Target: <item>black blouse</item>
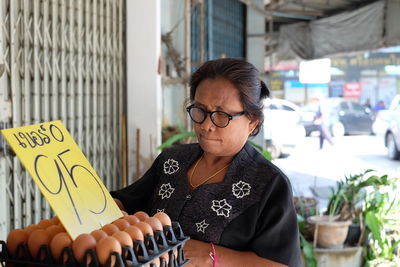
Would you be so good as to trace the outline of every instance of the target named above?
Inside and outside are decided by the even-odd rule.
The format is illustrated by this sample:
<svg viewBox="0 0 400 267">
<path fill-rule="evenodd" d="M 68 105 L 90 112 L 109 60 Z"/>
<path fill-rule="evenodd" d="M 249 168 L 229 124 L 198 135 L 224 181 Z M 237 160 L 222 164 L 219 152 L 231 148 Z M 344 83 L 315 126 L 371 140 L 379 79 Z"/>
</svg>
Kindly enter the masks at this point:
<svg viewBox="0 0 400 267">
<path fill-rule="evenodd" d="M 143 177 L 131 185 L 118 191 L 111 192 L 112 196 L 121 200 L 129 214 L 142 210 L 152 215 L 160 211 L 167 213 L 173 221 L 179 221 L 185 234 L 195 239 L 220 245 L 229 248 L 242 251 L 252 251 L 262 257 L 291 266 L 300 266 L 300 248 L 296 215 L 292 199 L 292 193 L 289 180 L 277 167 L 267 160 L 249 144 L 245 145 L 241 151 L 235 156 L 222 182 L 202 185 L 190 192 L 186 172 L 195 160 L 199 158 L 203 152 L 198 143 L 188 145 L 177 145 L 163 151 Z"/>
</svg>

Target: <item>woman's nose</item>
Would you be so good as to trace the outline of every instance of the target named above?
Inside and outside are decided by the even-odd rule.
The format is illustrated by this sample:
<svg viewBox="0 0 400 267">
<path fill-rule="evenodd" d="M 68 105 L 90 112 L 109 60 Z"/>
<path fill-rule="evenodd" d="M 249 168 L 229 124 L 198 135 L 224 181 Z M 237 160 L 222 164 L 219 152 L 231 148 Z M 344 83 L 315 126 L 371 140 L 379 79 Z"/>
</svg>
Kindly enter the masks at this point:
<svg viewBox="0 0 400 267">
<path fill-rule="evenodd" d="M 210 115 L 208 113 L 205 119 L 201 125 L 201 129 L 205 130 L 206 131 L 212 130 L 215 126 L 211 119 Z"/>
</svg>

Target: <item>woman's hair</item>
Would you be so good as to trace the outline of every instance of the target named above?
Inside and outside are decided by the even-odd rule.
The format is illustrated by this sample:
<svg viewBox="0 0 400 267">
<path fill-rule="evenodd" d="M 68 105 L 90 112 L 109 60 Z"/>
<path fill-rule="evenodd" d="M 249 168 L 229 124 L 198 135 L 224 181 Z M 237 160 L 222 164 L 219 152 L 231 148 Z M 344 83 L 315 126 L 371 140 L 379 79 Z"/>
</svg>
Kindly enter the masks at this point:
<svg viewBox="0 0 400 267">
<path fill-rule="evenodd" d="M 190 100 L 194 101 L 195 94 L 198 86 L 204 79 L 211 79 L 222 78 L 227 80 L 233 84 L 238 89 L 241 103 L 242 103 L 248 117 L 252 120 L 258 119 L 259 123 L 251 134 L 251 136 L 256 136 L 259 132 L 264 120 L 263 105 L 263 99 L 269 96 L 270 92 L 265 83 L 259 79 L 259 71 L 250 63 L 240 59 L 230 58 L 223 58 L 205 62 L 202 66 L 193 73 L 190 80 Z"/>
</svg>

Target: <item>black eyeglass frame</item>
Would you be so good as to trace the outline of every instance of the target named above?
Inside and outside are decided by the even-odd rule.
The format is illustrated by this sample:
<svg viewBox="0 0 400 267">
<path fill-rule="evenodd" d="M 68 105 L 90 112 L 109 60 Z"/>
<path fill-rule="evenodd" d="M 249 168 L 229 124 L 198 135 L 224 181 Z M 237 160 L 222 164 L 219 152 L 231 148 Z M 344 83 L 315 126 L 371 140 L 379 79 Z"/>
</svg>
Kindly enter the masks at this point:
<svg viewBox="0 0 400 267">
<path fill-rule="evenodd" d="M 188 113 L 192 121 L 196 123 L 201 124 L 206 120 L 207 116 L 207 114 L 210 114 L 210 118 L 212 122 L 216 127 L 220 128 L 224 128 L 228 126 L 231 120 L 232 120 L 245 114 L 246 114 L 246 111 L 243 111 L 235 115 L 232 115 L 223 111 L 208 111 L 202 108 L 198 107 L 197 107 L 193 104 L 186 108 L 186 110 Z M 228 121 L 226 125 L 224 126 L 220 126 L 215 123 L 213 119 L 213 114 L 217 113 L 222 113 L 228 116 Z M 201 110 L 205 115 L 203 120 L 201 121 L 195 121 L 192 116 L 190 111 L 194 108 L 196 108 Z"/>
</svg>

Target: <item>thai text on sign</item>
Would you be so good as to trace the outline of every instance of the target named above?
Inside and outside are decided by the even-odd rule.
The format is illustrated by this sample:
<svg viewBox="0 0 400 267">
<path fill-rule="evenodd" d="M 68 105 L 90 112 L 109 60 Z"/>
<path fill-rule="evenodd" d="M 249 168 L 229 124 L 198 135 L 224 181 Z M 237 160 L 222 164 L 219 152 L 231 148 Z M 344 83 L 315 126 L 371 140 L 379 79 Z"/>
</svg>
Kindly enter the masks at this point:
<svg viewBox="0 0 400 267">
<path fill-rule="evenodd" d="M 121 212 L 104 185 L 90 164 L 61 121 L 53 121 L 46 123 L 2 130 L 1 132 L 31 176 L 70 235 L 74 240 L 80 233 L 88 233 L 122 216 Z"/>
</svg>

